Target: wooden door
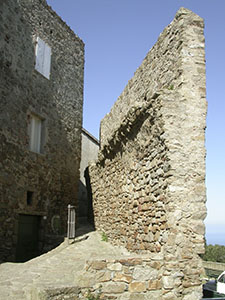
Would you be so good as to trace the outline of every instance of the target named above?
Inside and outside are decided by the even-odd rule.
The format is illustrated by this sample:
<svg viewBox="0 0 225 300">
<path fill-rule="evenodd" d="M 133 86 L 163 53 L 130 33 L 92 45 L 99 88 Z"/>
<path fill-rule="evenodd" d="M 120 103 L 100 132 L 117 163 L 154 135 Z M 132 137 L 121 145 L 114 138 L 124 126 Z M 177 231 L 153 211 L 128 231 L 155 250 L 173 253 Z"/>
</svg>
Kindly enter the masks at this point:
<svg viewBox="0 0 225 300">
<path fill-rule="evenodd" d="M 25 215 L 19 215 L 18 230 L 18 239 L 16 253 L 16 261 L 19 262 L 23 262 L 38 256 L 39 253 L 38 248 L 39 226 L 39 216 Z"/>
</svg>

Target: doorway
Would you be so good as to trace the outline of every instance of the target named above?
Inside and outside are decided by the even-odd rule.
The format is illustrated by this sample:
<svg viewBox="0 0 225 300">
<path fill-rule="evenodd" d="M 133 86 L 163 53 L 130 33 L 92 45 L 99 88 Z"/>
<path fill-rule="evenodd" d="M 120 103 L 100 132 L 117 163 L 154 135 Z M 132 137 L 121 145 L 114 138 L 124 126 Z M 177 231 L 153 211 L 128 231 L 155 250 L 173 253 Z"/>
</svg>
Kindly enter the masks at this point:
<svg viewBox="0 0 225 300">
<path fill-rule="evenodd" d="M 18 239 L 16 251 L 16 262 L 24 262 L 29 260 L 39 255 L 38 243 L 39 241 L 39 230 L 40 218 L 39 216 L 27 215 L 19 215 L 18 228 Z"/>
</svg>

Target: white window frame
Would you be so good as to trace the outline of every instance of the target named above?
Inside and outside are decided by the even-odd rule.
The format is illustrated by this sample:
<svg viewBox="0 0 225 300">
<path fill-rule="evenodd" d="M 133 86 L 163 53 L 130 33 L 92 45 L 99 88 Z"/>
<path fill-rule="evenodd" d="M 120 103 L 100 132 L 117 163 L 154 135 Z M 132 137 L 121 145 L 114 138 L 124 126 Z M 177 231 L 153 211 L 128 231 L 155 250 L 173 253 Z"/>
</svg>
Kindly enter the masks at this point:
<svg viewBox="0 0 225 300">
<path fill-rule="evenodd" d="M 37 37 L 36 43 L 36 47 L 35 52 L 36 58 L 35 69 L 45 77 L 48 79 L 50 78 L 51 59 L 51 49 L 49 45 L 44 41 L 41 38 Z"/>
<path fill-rule="evenodd" d="M 30 116 L 30 125 L 29 132 L 30 140 L 29 147 L 30 151 L 38 153 L 42 153 L 43 138 L 44 124 L 44 120 L 36 115 L 32 114 Z"/>
</svg>

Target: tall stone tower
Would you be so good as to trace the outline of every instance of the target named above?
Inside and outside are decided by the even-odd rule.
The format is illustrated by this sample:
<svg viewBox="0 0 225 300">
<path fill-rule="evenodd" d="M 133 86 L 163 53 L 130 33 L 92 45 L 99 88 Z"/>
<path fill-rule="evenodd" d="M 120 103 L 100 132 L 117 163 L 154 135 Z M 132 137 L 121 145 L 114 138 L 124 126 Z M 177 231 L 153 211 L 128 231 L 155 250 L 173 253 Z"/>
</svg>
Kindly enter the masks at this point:
<svg viewBox="0 0 225 300">
<path fill-rule="evenodd" d="M 77 198 L 81 149 L 81 140 L 83 93 L 84 45 L 82 41 L 43 0 L 1 1 L 0 8 L 1 20 L 0 55 L 0 93 L 1 97 L 0 106 L 0 209 L 0 260 L 5 261 L 23 261 L 52 248 L 62 240 L 66 231 L 67 204 L 77 205 Z"/>
</svg>

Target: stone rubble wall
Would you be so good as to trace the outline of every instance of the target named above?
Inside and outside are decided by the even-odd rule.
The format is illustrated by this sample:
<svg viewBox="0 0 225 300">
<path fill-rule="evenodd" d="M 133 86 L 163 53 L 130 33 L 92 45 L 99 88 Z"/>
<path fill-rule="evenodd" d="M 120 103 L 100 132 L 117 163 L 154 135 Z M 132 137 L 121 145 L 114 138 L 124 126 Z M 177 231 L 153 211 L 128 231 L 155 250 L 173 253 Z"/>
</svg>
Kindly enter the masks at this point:
<svg viewBox="0 0 225 300">
<path fill-rule="evenodd" d="M 113 259 L 91 260 L 86 262 L 85 274 L 79 276 L 79 286 L 81 289 L 81 293 L 84 297 L 88 295 L 88 293 L 100 297 L 100 299 L 130 299 L 136 300 L 140 299 L 144 300 L 153 299 L 161 299 L 162 293 L 161 294 L 162 282 L 162 272 L 161 267 L 163 263 L 162 258 L 157 255 L 150 258 L 146 257 L 141 257 L 117 258 Z"/>
<path fill-rule="evenodd" d="M 77 205 L 77 199 L 81 150 L 81 139 L 83 95 L 84 44 L 48 5 L 45 0 L 3 0 L 0 4 L 0 27 L 1 31 L 0 44 L 0 96 L 0 188 L 0 261 L 13 261 L 15 257 L 18 238 L 18 218 L 20 214 L 40 216 L 40 230 L 39 235 L 40 251 L 48 250 L 58 243 L 57 239 L 66 233 L 67 227 L 67 204 Z M 38 154 L 30 151 L 28 130 L 29 124 L 29 116 L 33 113 L 45 119 L 45 142 L 43 154 Z M 35 70 L 35 44 L 38 36 L 51 47 L 51 71 L 49 80 Z M 26 191 L 34 192 L 32 205 L 26 205 Z"/>
<path fill-rule="evenodd" d="M 111 299 L 124 300 L 138 300 L 161 299 L 162 295 L 161 289 L 162 287 L 162 272 L 161 267 L 163 264 L 163 257 L 155 253 L 151 258 L 141 256 L 113 258 L 95 259 L 87 260 L 83 272 L 77 276 L 75 276 L 75 282 L 73 286 L 67 286 L 46 288 L 34 286 L 27 294 L 31 294 L 33 299 L 44 299 L 59 300 L 67 298 L 72 299 L 98 299 L 107 300 Z"/>
<path fill-rule="evenodd" d="M 204 25 L 201 18 L 189 10 L 181 8 L 170 25 L 162 32 L 158 40 L 144 60 L 109 113 L 101 122 L 101 129 L 100 150 L 97 162 L 89 167 L 92 188 L 95 223 L 97 230 L 104 232 L 112 243 L 126 246 L 129 250 L 144 254 L 148 253 L 149 258 L 156 253 L 163 255 L 161 287 L 162 299 L 183 299 L 188 300 L 201 298 L 201 283 L 200 276 L 203 271 L 202 264 L 199 254 L 204 253 L 204 219 L 206 215 L 205 168 L 205 134 L 207 103 L 206 105 L 205 82 Z"/>
</svg>

